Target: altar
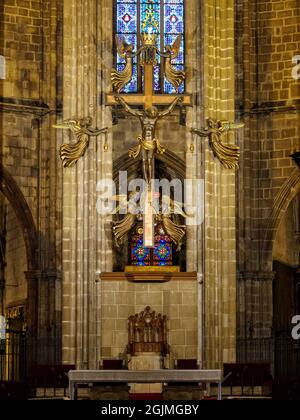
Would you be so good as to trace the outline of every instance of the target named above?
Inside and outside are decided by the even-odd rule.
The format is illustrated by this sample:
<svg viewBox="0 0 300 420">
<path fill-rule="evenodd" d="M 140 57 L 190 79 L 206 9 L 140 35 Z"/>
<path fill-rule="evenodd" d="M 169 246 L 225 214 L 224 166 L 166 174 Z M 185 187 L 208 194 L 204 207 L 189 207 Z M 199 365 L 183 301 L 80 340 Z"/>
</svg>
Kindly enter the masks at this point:
<svg viewBox="0 0 300 420">
<path fill-rule="evenodd" d="M 148 272 L 130 273 L 101 273 L 100 285 L 102 329 L 101 340 L 101 358 L 106 359 L 118 359 L 123 358 L 127 360 L 128 332 L 128 321 L 131 316 L 141 313 L 146 307 L 150 307 L 158 313 L 167 318 L 167 337 L 166 341 L 169 347 L 168 365 L 163 366 L 173 368 L 175 359 L 198 359 L 198 324 L 197 320 L 198 310 L 198 290 L 197 273 L 193 272 L 189 273 Z M 148 346 L 147 353 L 152 351 L 161 353 L 161 349 L 153 348 L 150 343 L 139 349 L 140 353 Z M 157 360 L 156 369 L 163 364 Z M 135 353 L 130 350 L 130 354 Z"/>
<path fill-rule="evenodd" d="M 119 383 L 139 383 L 143 384 L 152 383 L 178 382 L 185 383 L 197 383 L 218 384 L 218 400 L 222 400 L 222 392 L 223 372 L 220 370 L 171 370 L 145 371 L 129 371 L 125 370 L 115 371 L 81 371 L 70 371 L 68 375 L 69 379 L 69 395 L 71 400 L 75 400 L 76 392 L 76 386 L 82 384 L 96 383 L 100 384 L 109 382 L 118 384 Z"/>
</svg>

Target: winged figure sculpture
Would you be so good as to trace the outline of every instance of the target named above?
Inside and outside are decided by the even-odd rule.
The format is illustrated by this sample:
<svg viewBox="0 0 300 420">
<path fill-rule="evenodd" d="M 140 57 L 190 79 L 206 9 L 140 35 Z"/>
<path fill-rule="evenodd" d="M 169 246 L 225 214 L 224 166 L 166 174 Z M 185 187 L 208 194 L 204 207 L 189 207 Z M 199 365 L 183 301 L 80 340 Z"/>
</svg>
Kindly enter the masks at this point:
<svg viewBox="0 0 300 420">
<path fill-rule="evenodd" d="M 173 45 L 166 45 L 166 52 L 167 54 L 165 60 L 165 76 L 167 80 L 171 83 L 176 90 L 177 94 L 178 93 L 180 85 L 184 82 L 186 76 L 184 71 L 180 71 L 175 69 L 172 63 L 172 60 L 176 59 L 180 53 L 180 49 L 182 37 L 180 34 L 176 39 Z"/>
<path fill-rule="evenodd" d="M 117 35 L 116 40 L 117 50 L 120 57 L 125 60 L 125 65 L 124 70 L 120 71 L 113 69 L 111 73 L 111 80 L 113 89 L 116 93 L 120 93 L 123 88 L 129 83 L 132 78 L 133 74 L 133 56 L 132 54 L 134 47 L 132 44 L 127 44 L 124 38 L 120 39 Z"/>
<path fill-rule="evenodd" d="M 210 146 L 214 154 L 220 161 L 225 168 L 229 169 L 233 169 L 239 166 L 240 150 L 239 146 L 235 145 L 227 144 L 222 143 L 222 136 L 226 133 L 230 131 L 240 129 L 246 125 L 243 123 L 238 123 L 226 121 L 216 121 L 208 118 L 208 127 L 204 129 L 192 129 L 191 132 L 196 134 L 202 137 L 209 138 Z"/>
<path fill-rule="evenodd" d="M 108 127 L 100 130 L 91 128 L 92 122 L 92 118 L 87 117 L 79 120 L 73 119 L 67 120 L 60 124 L 54 125 L 54 128 L 61 129 L 69 129 L 75 136 L 77 141 L 73 143 L 67 144 L 63 144 L 60 149 L 60 156 L 64 167 L 72 167 L 77 163 L 80 158 L 84 156 L 89 145 L 89 137 L 98 137 L 100 134 L 108 132 Z"/>
</svg>

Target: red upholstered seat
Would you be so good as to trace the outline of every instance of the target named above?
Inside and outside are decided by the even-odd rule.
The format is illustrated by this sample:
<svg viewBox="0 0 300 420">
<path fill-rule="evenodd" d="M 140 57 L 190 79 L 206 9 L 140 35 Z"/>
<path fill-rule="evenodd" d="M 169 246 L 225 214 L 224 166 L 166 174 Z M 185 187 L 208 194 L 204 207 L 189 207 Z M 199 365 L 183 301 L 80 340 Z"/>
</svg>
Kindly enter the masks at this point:
<svg viewBox="0 0 300 420">
<path fill-rule="evenodd" d="M 184 370 L 197 370 L 198 368 L 198 363 L 196 359 L 178 359 L 177 362 L 177 369 Z"/>
<path fill-rule="evenodd" d="M 123 368 L 123 360 L 103 360 L 103 370 L 122 370 Z"/>
</svg>

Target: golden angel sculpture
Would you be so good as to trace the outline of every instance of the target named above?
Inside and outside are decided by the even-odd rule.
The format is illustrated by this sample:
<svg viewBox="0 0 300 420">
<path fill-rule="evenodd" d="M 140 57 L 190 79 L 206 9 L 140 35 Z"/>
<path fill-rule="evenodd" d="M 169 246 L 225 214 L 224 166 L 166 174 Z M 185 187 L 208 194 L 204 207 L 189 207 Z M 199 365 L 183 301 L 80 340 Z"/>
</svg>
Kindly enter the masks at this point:
<svg viewBox="0 0 300 420">
<path fill-rule="evenodd" d="M 63 144 L 60 149 L 60 156 L 64 167 L 72 167 L 77 163 L 80 158 L 84 156 L 89 145 L 89 137 L 97 137 L 101 134 L 108 132 L 108 127 L 100 130 L 91 128 L 92 122 L 92 118 L 87 117 L 79 120 L 73 119 L 67 120 L 60 124 L 54 125 L 54 128 L 61 129 L 67 129 L 71 130 L 74 134 L 78 142 L 67 144 Z"/>
<path fill-rule="evenodd" d="M 165 56 L 165 76 L 167 80 L 171 83 L 178 93 L 180 85 L 184 82 L 186 76 L 184 71 L 179 71 L 174 68 L 172 64 L 172 60 L 176 59 L 180 52 L 180 47 L 182 38 L 180 34 L 172 45 L 166 45 L 165 50 L 167 51 L 162 55 Z"/>
<path fill-rule="evenodd" d="M 165 231 L 170 238 L 177 247 L 177 253 L 181 250 L 183 244 L 183 240 L 186 234 L 186 226 L 179 224 L 180 216 L 184 218 L 190 217 L 182 208 L 182 203 L 177 202 L 167 196 L 162 196 L 162 210 L 156 217 L 157 222 L 161 222 L 163 225 Z"/>
<path fill-rule="evenodd" d="M 182 204 L 175 201 L 167 196 L 162 197 L 161 211 L 156 211 L 155 220 L 157 224 L 161 223 L 165 232 L 177 247 L 178 253 L 181 249 L 186 232 L 186 226 L 181 224 L 180 223 L 180 217 L 186 218 L 190 216 L 182 210 Z M 120 202 L 113 214 L 119 214 L 122 207 L 123 208 L 127 208 L 128 210 L 123 219 L 113 223 L 113 233 L 117 247 L 120 247 L 126 239 L 127 234 L 131 231 L 136 224 L 142 221 L 142 217 L 143 201 L 140 193 L 133 193 L 130 197 L 128 202 L 126 196 L 119 196 L 113 197 L 113 200 Z"/>
<path fill-rule="evenodd" d="M 208 118 L 208 127 L 204 129 L 192 129 L 191 132 L 205 138 L 209 138 L 210 146 L 216 158 L 218 158 L 224 167 L 228 169 L 233 169 L 239 166 L 240 149 L 239 146 L 226 144 L 223 144 L 222 139 L 223 134 L 230 131 L 240 129 L 246 125 L 243 123 L 237 123 L 226 121 L 216 121 Z"/>
<path fill-rule="evenodd" d="M 125 68 L 121 71 L 113 69 L 111 73 L 111 79 L 114 92 L 120 93 L 123 87 L 131 81 L 133 74 L 133 52 L 134 46 L 131 44 L 127 44 L 124 38 L 120 40 L 118 36 L 116 36 L 116 40 L 117 50 L 120 57 L 125 60 Z"/>
<path fill-rule="evenodd" d="M 116 196 L 111 199 L 119 203 L 112 215 L 120 214 L 121 209 L 127 208 L 127 212 L 122 220 L 113 223 L 113 233 L 117 247 L 121 246 L 126 238 L 126 236 L 134 226 L 137 221 L 137 217 L 139 213 L 139 207 L 138 203 L 140 195 L 139 193 L 132 193 L 127 202 L 127 195 L 122 195 Z"/>
</svg>

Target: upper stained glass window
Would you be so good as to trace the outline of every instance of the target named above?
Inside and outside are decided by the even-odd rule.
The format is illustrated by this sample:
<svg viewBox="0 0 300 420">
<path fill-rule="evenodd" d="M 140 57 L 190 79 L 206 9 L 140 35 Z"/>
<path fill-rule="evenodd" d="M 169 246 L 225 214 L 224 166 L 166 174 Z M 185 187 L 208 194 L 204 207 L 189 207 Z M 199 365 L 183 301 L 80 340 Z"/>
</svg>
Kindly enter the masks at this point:
<svg viewBox="0 0 300 420">
<path fill-rule="evenodd" d="M 184 70 L 185 66 L 185 34 L 184 11 L 184 0 L 115 0 L 115 32 L 120 38 L 124 37 L 127 43 L 134 45 L 134 52 L 141 46 L 141 34 L 149 16 L 151 13 L 152 21 L 155 20 L 156 24 L 152 29 L 158 36 L 158 48 L 164 50 L 165 45 L 172 45 L 178 36 L 182 34 L 182 40 L 179 56 L 171 62 L 177 70 Z M 177 93 L 173 87 L 164 77 L 164 74 L 161 57 L 158 57 L 158 64 L 155 68 L 154 75 L 154 89 L 156 93 Z M 123 88 L 122 92 L 127 93 L 132 93 L 141 92 L 143 87 L 143 78 L 142 69 L 138 62 L 138 58 L 134 58 L 134 62 L 133 79 Z M 125 61 L 116 52 L 116 66 L 119 71 L 123 70 Z M 180 87 L 179 93 L 184 93 L 184 82 Z"/>
</svg>

